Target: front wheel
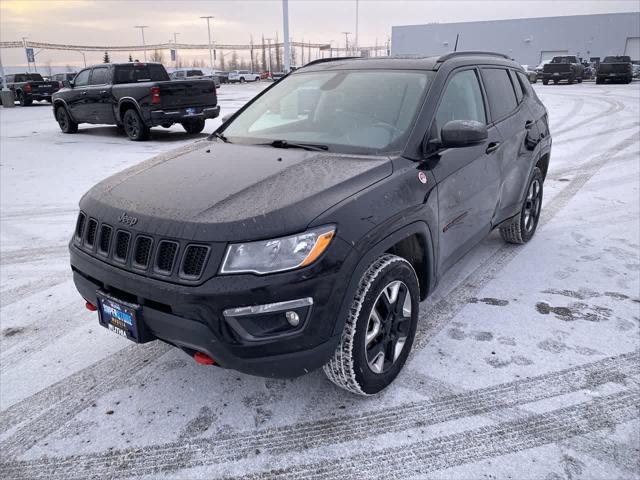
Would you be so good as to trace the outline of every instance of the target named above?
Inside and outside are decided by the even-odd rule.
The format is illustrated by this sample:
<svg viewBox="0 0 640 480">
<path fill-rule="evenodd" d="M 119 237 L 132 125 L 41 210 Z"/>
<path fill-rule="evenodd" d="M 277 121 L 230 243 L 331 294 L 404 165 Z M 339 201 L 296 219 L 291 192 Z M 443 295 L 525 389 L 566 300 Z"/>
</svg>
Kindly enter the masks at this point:
<svg viewBox="0 0 640 480">
<path fill-rule="evenodd" d="M 544 179 L 541 170 L 536 167 L 533 171 L 527 189 L 527 193 L 521 208 L 521 212 L 515 217 L 500 227 L 500 234 L 505 241 L 510 243 L 521 244 L 527 243 L 534 235 L 537 227 L 541 211 L 543 192 L 543 183 Z"/>
<path fill-rule="evenodd" d="M 545 79 L 541 82 L 543 82 L 543 85 L 548 85 L 549 81 Z"/>
<path fill-rule="evenodd" d="M 62 132 L 68 134 L 72 134 L 78 132 L 78 123 L 72 120 L 69 114 L 64 106 L 60 106 L 56 108 L 55 115 L 57 121 L 59 125 Z"/>
<path fill-rule="evenodd" d="M 341 338 L 335 352 L 329 361 L 323 368 L 326 375 L 334 384 L 353 393 L 361 395 L 370 395 L 378 393 L 392 382 L 403 367 L 411 349 L 417 325 L 419 305 L 419 286 L 416 274 L 411 264 L 404 258 L 389 254 L 384 254 L 374 261 L 363 275 L 351 305 Z"/>
<path fill-rule="evenodd" d="M 186 132 L 190 134 L 196 134 L 201 133 L 205 126 L 205 119 L 193 119 L 188 121 L 183 122 L 182 125 Z"/>
<path fill-rule="evenodd" d="M 245 81 L 244 77 L 241 77 L 239 81 L 241 82 L 239 83 L 245 83 Z"/>
<path fill-rule="evenodd" d="M 134 108 L 129 108 L 125 113 L 123 119 L 123 124 L 125 132 L 130 139 L 134 141 L 143 141 L 148 139 L 150 129 L 145 125 L 140 116 Z"/>
</svg>

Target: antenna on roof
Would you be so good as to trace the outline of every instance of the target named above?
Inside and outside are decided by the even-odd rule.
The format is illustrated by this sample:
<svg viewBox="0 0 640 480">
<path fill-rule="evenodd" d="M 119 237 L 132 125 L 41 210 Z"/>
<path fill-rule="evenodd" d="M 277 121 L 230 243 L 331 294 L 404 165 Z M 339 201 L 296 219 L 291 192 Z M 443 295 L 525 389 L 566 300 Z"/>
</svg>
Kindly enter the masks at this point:
<svg viewBox="0 0 640 480">
<path fill-rule="evenodd" d="M 457 50 L 458 43 L 459 37 L 459 32 L 456 37 L 456 40 L 454 48 L 454 52 L 458 51 Z"/>
</svg>

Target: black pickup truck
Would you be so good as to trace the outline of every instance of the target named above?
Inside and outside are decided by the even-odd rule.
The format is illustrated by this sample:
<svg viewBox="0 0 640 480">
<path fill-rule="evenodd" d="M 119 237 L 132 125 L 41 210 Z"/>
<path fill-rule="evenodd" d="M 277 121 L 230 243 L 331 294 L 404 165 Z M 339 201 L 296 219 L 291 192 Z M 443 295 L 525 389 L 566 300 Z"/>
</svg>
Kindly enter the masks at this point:
<svg viewBox="0 0 640 480">
<path fill-rule="evenodd" d="M 581 84 L 584 76 L 584 67 L 578 60 L 576 56 L 556 56 L 548 63 L 544 65 L 542 77 L 543 77 L 543 84 L 547 86 L 550 80 L 555 84 L 557 84 L 562 80 L 566 80 L 569 84 L 573 84 L 576 81 Z"/>
<path fill-rule="evenodd" d="M 200 133 L 204 128 L 206 119 L 218 117 L 219 111 L 214 81 L 205 79 L 172 81 L 163 66 L 157 63 L 125 63 L 121 64 L 101 64 L 81 70 L 73 80 L 65 82 L 65 87 L 53 96 L 53 108 L 55 117 L 64 133 L 76 133 L 80 123 L 101 124 L 113 124 L 122 127 L 131 140 L 148 140 L 150 127 L 161 125 L 167 128 L 176 123 L 180 123 L 188 133 Z"/>
<path fill-rule="evenodd" d="M 45 81 L 41 75 L 37 73 L 21 73 L 6 75 L 6 84 L 9 89 L 14 92 L 15 99 L 19 102 L 21 106 L 30 106 L 34 100 L 39 101 L 45 100 L 51 103 L 53 93 L 59 89 L 58 83 L 53 81 Z"/>
<path fill-rule="evenodd" d="M 602 84 L 607 80 L 618 81 L 622 81 L 625 83 L 631 83 L 633 76 L 633 68 L 630 56 L 607 56 L 600 64 L 597 71 L 596 84 Z"/>
</svg>

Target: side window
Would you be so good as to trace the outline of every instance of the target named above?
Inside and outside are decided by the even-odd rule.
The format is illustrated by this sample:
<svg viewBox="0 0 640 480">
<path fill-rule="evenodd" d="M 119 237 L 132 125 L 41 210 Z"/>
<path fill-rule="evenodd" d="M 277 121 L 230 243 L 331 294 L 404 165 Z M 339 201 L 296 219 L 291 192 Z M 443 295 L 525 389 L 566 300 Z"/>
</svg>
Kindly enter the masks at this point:
<svg viewBox="0 0 640 480">
<path fill-rule="evenodd" d="M 80 72 L 79 72 L 74 81 L 76 87 L 77 86 L 84 86 L 88 85 L 91 71 L 91 69 L 87 69 Z"/>
<path fill-rule="evenodd" d="M 102 85 L 108 83 L 108 68 L 104 67 L 94 68 L 91 77 L 91 85 Z"/>
<path fill-rule="evenodd" d="M 521 103 L 523 98 L 524 94 L 522 86 L 519 81 L 515 71 L 511 70 L 509 72 L 513 85 L 516 95 L 518 104 Z"/>
<path fill-rule="evenodd" d="M 12 75 L 8 75 L 5 77 L 5 81 L 8 83 L 13 83 L 14 81 L 14 76 Z"/>
<path fill-rule="evenodd" d="M 514 89 L 508 74 L 507 70 L 498 68 L 482 68 L 482 74 L 488 98 L 493 121 L 500 120 L 505 117 L 517 108 L 517 101 Z"/>
<path fill-rule="evenodd" d="M 482 95 L 479 83 L 476 74 L 474 70 L 466 70 L 455 74 L 450 80 L 444 93 L 436 115 L 436 126 L 438 134 L 444 125 L 451 120 L 474 120 L 482 123 L 486 123 L 486 114 Z"/>
</svg>

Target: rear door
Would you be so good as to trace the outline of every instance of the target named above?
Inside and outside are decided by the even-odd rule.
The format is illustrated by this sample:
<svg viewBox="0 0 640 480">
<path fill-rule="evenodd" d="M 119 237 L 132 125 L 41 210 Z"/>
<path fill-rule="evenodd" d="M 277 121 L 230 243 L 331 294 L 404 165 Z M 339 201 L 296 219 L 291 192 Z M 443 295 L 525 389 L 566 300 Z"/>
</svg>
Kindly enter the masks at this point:
<svg viewBox="0 0 640 480">
<path fill-rule="evenodd" d="M 483 144 L 462 148 L 447 149 L 439 153 L 433 172 L 438 184 L 440 252 L 439 259 L 441 271 L 446 270 L 491 230 L 491 220 L 496 208 L 500 183 L 500 134 L 495 126 L 488 124 L 488 140 Z M 439 139 L 442 127 L 450 120 L 472 120 L 487 124 L 489 117 L 487 113 L 487 106 L 479 80 L 477 69 L 472 67 L 456 70 L 450 75 L 430 130 L 430 138 Z"/>
<path fill-rule="evenodd" d="M 502 155 L 499 156 L 501 175 L 498 206 L 492 218 L 492 224 L 496 225 L 506 218 L 516 214 L 519 207 L 522 192 L 528 179 L 531 168 L 532 156 L 534 143 L 529 137 L 530 132 L 535 142 L 536 129 L 535 120 L 531 111 L 524 100 L 524 92 L 514 73 L 508 69 L 500 67 L 482 67 L 481 72 L 484 85 L 488 97 L 492 121 L 494 125 L 498 130 L 502 139 Z"/>
<path fill-rule="evenodd" d="M 91 68 L 80 71 L 74 80 L 74 88 L 70 89 L 64 98 L 70 110 L 71 114 L 76 122 L 90 122 L 91 114 L 91 109 L 88 100 L 88 88 L 91 72 Z"/>
<path fill-rule="evenodd" d="M 97 123 L 110 124 L 115 123 L 113 104 L 111 93 L 111 69 L 107 66 L 94 67 L 91 75 L 89 87 L 87 87 L 88 97 L 88 102 L 90 107 L 91 123 Z"/>
</svg>

